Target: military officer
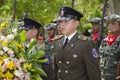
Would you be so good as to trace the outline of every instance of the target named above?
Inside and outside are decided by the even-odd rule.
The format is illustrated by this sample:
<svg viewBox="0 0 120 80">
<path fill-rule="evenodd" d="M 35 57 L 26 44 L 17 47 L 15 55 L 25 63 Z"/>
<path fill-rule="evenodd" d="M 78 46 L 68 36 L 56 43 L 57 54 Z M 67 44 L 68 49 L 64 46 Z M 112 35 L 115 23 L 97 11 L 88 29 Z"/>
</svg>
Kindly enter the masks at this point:
<svg viewBox="0 0 120 80">
<path fill-rule="evenodd" d="M 84 16 L 82 14 L 74 9 L 65 6 L 60 8 L 59 17 L 57 19 L 58 24 L 61 29 L 61 31 L 63 35 L 64 36 L 60 38 L 55 41 L 54 48 L 54 80 L 101 80 L 100 77 L 100 70 L 99 65 L 98 52 L 97 54 L 96 50 L 93 45 L 93 42 L 88 40 L 87 37 L 84 36 L 77 31 L 77 27 L 78 27 L 80 23 L 79 24 L 80 19 Z"/>
<path fill-rule="evenodd" d="M 31 39 L 37 39 L 39 34 L 39 29 L 41 26 L 41 24 L 29 18 L 24 18 L 23 21 L 23 25 L 22 25 L 18 28 L 21 30 L 26 30 L 26 45 L 30 45 L 29 44 L 31 41 Z"/>
<path fill-rule="evenodd" d="M 41 26 L 41 24 L 29 18 L 24 18 L 23 21 L 23 25 L 22 25 L 18 28 L 21 30 L 26 30 L 26 40 L 24 45 L 26 49 L 27 48 L 28 48 L 30 44 L 30 42 L 31 42 L 36 39 L 37 40 L 38 39 L 39 31 L 39 30 Z M 40 47 L 36 44 L 29 52 L 29 54 L 31 54 L 35 53 L 37 48 L 38 48 Z"/>
<path fill-rule="evenodd" d="M 36 44 L 33 46 L 32 47 L 29 51 L 28 53 L 29 55 L 34 54 L 38 53 L 37 52 L 42 50 L 43 49 L 42 46 L 38 44 L 37 45 L 37 41 L 39 34 L 39 30 L 41 26 L 42 28 L 41 24 L 29 18 L 24 18 L 23 21 L 24 24 L 18 29 L 22 30 L 26 30 L 26 41 L 24 45 L 25 45 L 25 48 L 29 48 L 29 45 L 31 48 L 30 44 L 32 41 L 36 39 Z M 37 63 L 34 63 L 34 67 L 41 67 L 41 64 Z M 41 80 L 41 75 L 37 75 L 37 79 Z M 36 80 L 35 78 L 34 80 Z M 45 50 L 43 50 L 43 51 L 44 51 Z M 33 76 L 33 78 L 34 78 L 34 77 Z"/>
<path fill-rule="evenodd" d="M 101 72 L 102 80 L 116 80 L 116 76 L 118 79 L 117 74 L 117 69 L 118 61 L 120 58 L 120 15 L 113 14 L 104 18 L 106 19 L 108 26 L 108 34 L 106 38 L 104 39 L 103 40 L 100 46 L 99 53 L 100 51 L 100 62 Z"/>
</svg>

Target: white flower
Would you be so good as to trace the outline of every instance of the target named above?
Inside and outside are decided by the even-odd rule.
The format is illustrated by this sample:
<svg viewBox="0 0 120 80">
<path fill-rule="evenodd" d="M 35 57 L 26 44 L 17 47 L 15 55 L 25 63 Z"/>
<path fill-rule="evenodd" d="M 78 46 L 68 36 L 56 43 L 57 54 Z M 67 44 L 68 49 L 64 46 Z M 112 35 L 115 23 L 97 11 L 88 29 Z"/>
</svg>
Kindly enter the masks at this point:
<svg viewBox="0 0 120 80">
<path fill-rule="evenodd" d="M 0 51 L 0 55 L 3 55 L 5 53 L 2 51 Z"/>
<path fill-rule="evenodd" d="M 20 78 L 20 77 L 24 75 L 23 71 L 16 70 L 14 73 L 16 76 Z"/>
<path fill-rule="evenodd" d="M 6 52 L 10 49 L 8 47 L 3 47 L 4 52 Z"/>
<path fill-rule="evenodd" d="M 4 36 L 0 35 L 0 40 L 5 40 L 6 42 L 6 36 Z"/>
<path fill-rule="evenodd" d="M 12 31 L 15 35 L 17 33 L 17 29 L 13 29 Z"/>
<path fill-rule="evenodd" d="M 25 80 L 30 80 L 30 73 L 28 71 L 25 75 Z"/>
<path fill-rule="evenodd" d="M 4 72 L 7 68 L 7 64 L 3 64 L 2 67 L 2 69 Z"/>
<path fill-rule="evenodd" d="M 14 57 L 14 51 L 10 50 L 8 50 L 8 52 L 6 53 L 8 53 L 10 57 Z"/>
<path fill-rule="evenodd" d="M 14 35 L 10 34 L 11 35 L 7 35 L 7 39 L 9 40 L 10 39 L 14 39 Z"/>
<path fill-rule="evenodd" d="M 20 62 L 25 62 L 25 59 L 24 58 L 20 58 Z"/>
<path fill-rule="evenodd" d="M 10 60 L 10 58 L 5 58 L 4 61 L 5 64 L 8 64 Z"/>
<path fill-rule="evenodd" d="M 13 59 L 15 60 L 13 60 L 15 64 L 15 66 L 19 69 L 21 65 L 20 61 L 16 58 Z"/>
</svg>

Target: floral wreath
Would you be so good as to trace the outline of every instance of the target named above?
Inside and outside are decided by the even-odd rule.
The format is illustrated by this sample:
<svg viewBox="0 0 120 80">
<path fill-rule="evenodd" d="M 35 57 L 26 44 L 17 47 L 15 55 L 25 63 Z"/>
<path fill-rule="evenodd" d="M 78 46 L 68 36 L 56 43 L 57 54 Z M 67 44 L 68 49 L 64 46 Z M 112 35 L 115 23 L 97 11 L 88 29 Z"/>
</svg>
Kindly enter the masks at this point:
<svg viewBox="0 0 120 80">
<path fill-rule="evenodd" d="M 36 42 L 36 40 L 35 40 L 30 43 L 30 48 L 29 46 L 27 50 L 26 51 L 23 44 L 25 43 L 26 35 L 26 31 L 21 31 L 21 32 L 19 31 L 17 26 L 15 22 L 13 23 L 10 22 L 12 21 L 3 21 L 5 22 L 1 22 L 0 27 L 0 80 L 42 80 L 41 78 L 41 74 L 42 76 L 46 76 L 46 73 L 40 68 L 40 64 L 44 63 L 48 61 L 47 59 L 43 59 L 43 58 L 45 55 L 44 51 L 42 49 L 33 54 L 28 54 L 29 52 L 35 44 Z"/>
</svg>

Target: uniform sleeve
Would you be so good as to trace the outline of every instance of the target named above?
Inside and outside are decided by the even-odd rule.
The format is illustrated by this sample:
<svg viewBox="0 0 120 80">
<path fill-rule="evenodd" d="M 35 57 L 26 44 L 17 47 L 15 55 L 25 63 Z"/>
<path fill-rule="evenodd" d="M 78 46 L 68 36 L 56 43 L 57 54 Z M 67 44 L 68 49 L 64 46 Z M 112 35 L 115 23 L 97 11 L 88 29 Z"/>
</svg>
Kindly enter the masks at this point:
<svg viewBox="0 0 120 80">
<path fill-rule="evenodd" d="M 54 70 L 53 74 L 54 72 L 53 76 L 53 79 L 56 80 L 57 80 L 57 73 L 58 69 L 55 57 L 55 54 L 54 57 L 54 68 L 53 66 Z"/>
<path fill-rule="evenodd" d="M 89 80 L 101 80 L 101 75 L 99 63 L 99 58 L 98 53 L 95 52 L 96 50 L 94 47 L 93 43 L 90 41 L 88 41 L 85 48 L 87 50 L 84 50 L 84 57 L 83 55 L 84 59 L 85 65 L 86 66 L 87 74 L 89 78 Z"/>
<path fill-rule="evenodd" d="M 57 73 L 58 69 L 56 60 L 55 56 L 56 58 L 56 50 L 55 45 L 56 47 L 56 42 L 55 40 L 53 45 L 54 47 L 53 53 L 54 51 L 53 60 L 53 79 L 56 80 L 57 80 Z"/>
</svg>

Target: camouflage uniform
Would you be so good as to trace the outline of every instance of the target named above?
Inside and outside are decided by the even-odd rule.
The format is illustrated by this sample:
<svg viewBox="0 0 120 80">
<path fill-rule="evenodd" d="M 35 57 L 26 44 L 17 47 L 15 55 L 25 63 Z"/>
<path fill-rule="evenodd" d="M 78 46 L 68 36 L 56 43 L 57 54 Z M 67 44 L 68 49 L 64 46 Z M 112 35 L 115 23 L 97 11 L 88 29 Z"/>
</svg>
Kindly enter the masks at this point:
<svg viewBox="0 0 120 80">
<path fill-rule="evenodd" d="M 111 46 L 109 46 L 109 44 L 107 42 L 107 38 L 103 39 L 102 43 L 101 43 L 99 51 L 100 53 L 100 62 L 101 74 L 102 80 L 117 80 L 115 79 L 117 76 L 117 68 L 118 60 L 120 57 L 120 36 L 118 36 L 116 40 L 113 42 Z M 107 20 L 114 21 L 114 20 L 117 21 L 117 17 L 115 17 L 115 15 L 110 16 L 112 17 L 107 18 Z"/>
<path fill-rule="evenodd" d="M 93 18 L 87 21 L 90 22 L 92 25 L 91 34 L 92 32 L 91 37 L 95 44 L 96 49 L 98 49 L 98 47 L 97 43 L 98 45 L 97 41 L 99 33 L 99 30 L 101 19 L 102 18 L 97 17 Z M 98 25 L 93 25 L 96 24 Z M 97 32 L 94 32 L 95 31 Z"/>
<path fill-rule="evenodd" d="M 53 38 L 51 38 L 52 42 L 50 42 L 49 38 L 50 40 L 50 37 L 46 38 L 45 41 L 45 49 L 46 53 L 52 57 L 53 55 L 53 42 L 55 35 L 55 33 Z M 55 23 L 50 23 L 46 25 L 45 24 L 44 29 L 49 30 L 56 30 L 57 24 Z"/>
<path fill-rule="evenodd" d="M 100 48 L 100 54 L 101 52 L 100 56 L 101 60 L 100 61 L 102 78 L 104 78 L 106 80 L 115 80 L 116 75 L 117 73 L 116 74 L 118 60 L 120 56 L 120 35 L 116 40 L 112 45 L 113 46 L 109 46 L 106 41 L 106 39 L 103 40 L 101 45 Z"/>
</svg>

